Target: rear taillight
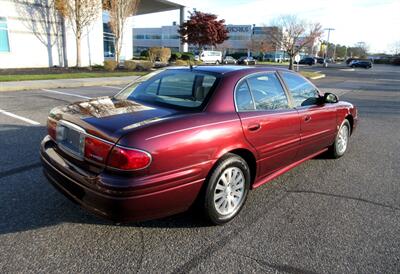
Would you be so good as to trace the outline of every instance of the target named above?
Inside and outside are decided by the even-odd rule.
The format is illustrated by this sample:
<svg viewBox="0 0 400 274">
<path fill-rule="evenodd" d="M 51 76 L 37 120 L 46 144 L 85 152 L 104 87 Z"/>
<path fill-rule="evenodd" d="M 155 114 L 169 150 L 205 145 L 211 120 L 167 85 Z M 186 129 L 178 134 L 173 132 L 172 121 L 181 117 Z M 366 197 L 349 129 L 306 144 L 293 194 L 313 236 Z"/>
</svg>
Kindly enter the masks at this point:
<svg viewBox="0 0 400 274">
<path fill-rule="evenodd" d="M 106 142 L 90 136 L 86 136 L 85 139 L 85 143 L 84 154 L 85 158 L 99 162 L 105 164 L 106 162 L 107 157 L 113 145 L 113 144 Z"/>
<path fill-rule="evenodd" d="M 47 128 L 49 136 L 54 140 L 56 140 L 57 130 L 57 121 L 49 117 L 48 116 L 47 124 Z"/>
<path fill-rule="evenodd" d="M 112 150 L 109 157 L 107 164 L 108 166 L 122 170 L 136 170 L 146 168 L 151 162 L 151 157 L 149 153 L 140 150 L 120 147 L 116 145 Z"/>
</svg>

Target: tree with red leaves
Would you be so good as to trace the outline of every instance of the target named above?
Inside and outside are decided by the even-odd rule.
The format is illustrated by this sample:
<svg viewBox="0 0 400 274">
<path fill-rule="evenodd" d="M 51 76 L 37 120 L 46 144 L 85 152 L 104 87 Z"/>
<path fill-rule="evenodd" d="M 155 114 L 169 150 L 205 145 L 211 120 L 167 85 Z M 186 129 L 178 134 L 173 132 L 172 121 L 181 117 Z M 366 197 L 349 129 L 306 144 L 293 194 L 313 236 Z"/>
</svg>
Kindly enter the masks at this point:
<svg viewBox="0 0 400 274">
<path fill-rule="evenodd" d="M 210 45 L 215 46 L 222 43 L 229 38 L 228 35 L 228 31 L 225 26 L 225 20 L 217 20 L 217 16 L 213 14 L 200 12 L 201 11 L 192 11 L 194 12 L 189 12 L 190 16 L 188 20 L 180 26 L 178 32 L 183 42 L 191 44 L 196 45 L 200 48 Z"/>
</svg>

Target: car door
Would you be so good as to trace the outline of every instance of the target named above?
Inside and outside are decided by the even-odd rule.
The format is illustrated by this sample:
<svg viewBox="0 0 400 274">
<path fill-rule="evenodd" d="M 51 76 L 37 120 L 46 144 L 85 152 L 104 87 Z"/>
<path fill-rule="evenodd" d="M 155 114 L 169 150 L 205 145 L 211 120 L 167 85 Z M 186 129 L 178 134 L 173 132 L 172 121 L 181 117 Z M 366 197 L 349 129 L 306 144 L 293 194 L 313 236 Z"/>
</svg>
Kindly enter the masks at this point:
<svg viewBox="0 0 400 274">
<path fill-rule="evenodd" d="M 245 137 L 248 141 L 257 151 L 259 155 L 258 166 L 258 176 L 263 177 L 293 162 L 297 152 L 300 140 L 300 122 L 297 111 L 290 107 L 288 97 L 278 77 L 274 72 L 268 73 L 263 72 L 251 75 L 241 80 L 236 87 L 235 94 L 235 98 L 236 108 L 241 121 Z"/>
<path fill-rule="evenodd" d="M 322 104 L 319 91 L 313 84 L 301 76 L 291 72 L 280 72 L 280 74 L 289 91 L 294 106 L 298 112 L 301 122 L 301 141 L 297 159 L 302 159 L 327 147 L 333 143 L 337 129 L 336 116 L 336 107 L 332 104 Z"/>
</svg>

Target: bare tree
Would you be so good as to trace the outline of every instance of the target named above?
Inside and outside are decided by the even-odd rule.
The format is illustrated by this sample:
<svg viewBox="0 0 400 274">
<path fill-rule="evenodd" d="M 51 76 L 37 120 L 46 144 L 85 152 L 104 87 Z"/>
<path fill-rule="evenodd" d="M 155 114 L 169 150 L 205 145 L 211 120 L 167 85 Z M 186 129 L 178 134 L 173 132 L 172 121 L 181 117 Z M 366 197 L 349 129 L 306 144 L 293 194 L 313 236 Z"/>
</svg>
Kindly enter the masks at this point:
<svg viewBox="0 0 400 274">
<path fill-rule="evenodd" d="M 119 64 L 122 45 L 124 29 L 126 23 L 128 18 L 136 14 L 140 0 L 109 0 L 103 2 L 103 8 L 109 10 L 110 20 L 109 24 L 112 31 L 115 37 L 115 58 Z"/>
<path fill-rule="evenodd" d="M 226 55 L 229 50 L 233 48 L 232 42 L 229 40 L 225 40 L 222 44 L 218 44 L 216 47 L 216 49 L 222 51 L 224 56 L 225 55 Z"/>
<path fill-rule="evenodd" d="M 303 48 L 313 45 L 316 39 L 320 37 L 322 33 L 322 26 L 318 23 L 310 23 L 304 20 L 300 19 L 294 15 L 285 15 L 277 18 L 273 20 L 272 25 L 277 27 L 276 30 L 270 33 L 271 40 L 281 47 L 288 55 L 290 60 L 289 69 L 293 70 L 293 60 L 294 56 L 298 54 Z"/>
<path fill-rule="evenodd" d="M 76 38 L 76 66 L 79 67 L 81 66 L 81 40 L 83 35 L 84 29 L 90 27 L 91 24 L 98 18 L 101 13 L 101 5 L 99 0 L 55 0 L 55 6 L 62 16 L 68 20 L 72 26 L 72 28 Z"/>
<path fill-rule="evenodd" d="M 392 54 L 395 55 L 400 55 L 400 39 L 399 41 L 393 42 L 390 47 L 391 49 Z"/>
<path fill-rule="evenodd" d="M 54 0 L 35 0 L 31 1 L 27 0 L 14 0 L 17 12 L 23 18 L 28 19 L 22 21 L 25 27 L 32 31 L 36 38 L 46 47 L 48 56 L 48 63 L 49 67 L 54 66 L 53 51 L 54 46 L 57 46 L 59 60 L 58 64 L 62 65 L 63 61 L 63 56 L 62 37 L 62 23 L 58 13 L 54 7 Z"/>
<path fill-rule="evenodd" d="M 394 42 L 390 45 L 391 51 L 394 55 L 399 55 L 400 53 L 400 40 L 395 42 Z"/>
<path fill-rule="evenodd" d="M 254 53 L 260 53 L 264 55 L 266 52 L 275 50 L 275 48 L 274 43 L 270 40 L 263 38 L 265 39 L 258 37 L 259 38 L 253 37 L 248 41 L 248 42 L 246 45 L 248 49 Z"/>
<path fill-rule="evenodd" d="M 348 49 L 348 53 L 349 53 L 351 57 L 363 58 L 367 58 L 369 47 L 365 42 L 359 42 L 353 47 L 349 47 Z"/>
</svg>

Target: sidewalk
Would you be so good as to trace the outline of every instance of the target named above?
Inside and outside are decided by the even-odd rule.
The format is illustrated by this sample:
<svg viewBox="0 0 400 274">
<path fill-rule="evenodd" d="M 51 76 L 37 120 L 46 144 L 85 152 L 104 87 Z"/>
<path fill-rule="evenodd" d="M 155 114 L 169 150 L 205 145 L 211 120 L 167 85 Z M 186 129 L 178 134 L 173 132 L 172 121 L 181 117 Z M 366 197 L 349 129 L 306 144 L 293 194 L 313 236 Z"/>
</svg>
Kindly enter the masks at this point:
<svg viewBox="0 0 400 274">
<path fill-rule="evenodd" d="M 119 85 L 126 85 L 138 78 L 140 76 L 124 76 L 120 77 L 115 77 L 93 78 L 67 79 L 47 80 L 20 81 L 10 82 L 0 82 L 0 92 L 5 91 L 35 90 L 38 89 L 64 88 L 72 88 L 81 87 L 96 86 Z"/>
</svg>

